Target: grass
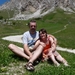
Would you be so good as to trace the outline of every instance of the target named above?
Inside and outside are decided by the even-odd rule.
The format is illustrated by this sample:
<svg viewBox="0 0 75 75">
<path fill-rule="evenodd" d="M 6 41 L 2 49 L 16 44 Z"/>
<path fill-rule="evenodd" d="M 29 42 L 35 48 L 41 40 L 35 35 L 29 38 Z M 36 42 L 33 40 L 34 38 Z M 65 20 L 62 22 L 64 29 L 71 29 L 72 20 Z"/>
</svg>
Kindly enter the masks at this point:
<svg viewBox="0 0 75 75">
<path fill-rule="evenodd" d="M 40 62 L 39 64 L 35 66 L 35 70 L 34 72 L 30 72 L 25 69 L 24 66 L 27 61 L 27 60 L 23 58 L 18 56 L 13 53 L 8 49 L 8 45 L 11 43 L 13 43 L 17 45 L 22 47 L 22 44 L 14 42 L 3 40 L 1 38 L 9 35 L 18 35 L 22 34 L 26 31 L 28 30 L 28 26 L 26 26 L 26 23 L 29 21 L 11 21 L 12 23 L 12 25 L 4 24 L 1 22 L 0 24 L 0 75 L 16 75 L 14 74 L 19 75 L 36 75 L 34 74 L 39 75 L 61 75 L 59 74 L 64 75 L 74 75 L 75 73 L 75 54 L 66 52 L 59 51 L 60 54 L 69 62 L 70 66 L 71 67 L 65 67 L 62 63 L 60 67 L 56 67 L 50 62 L 51 63 L 47 62 L 43 62 L 45 63 Z M 41 30 L 39 29 L 44 28 L 48 31 L 48 33 L 52 34 L 57 38 L 58 42 L 58 44 L 59 46 L 68 48 L 75 49 L 75 38 L 74 40 L 75 36 L 75 14 L 66 14 L 66 12 L 64 12 L 61 10 L 57 10 L 45 16 L 40 19 L 36 19 L 37 23 L 38 27 L 37 25 L 37 30 Z M 67 26 L 64 30 L 64 25 L 65 27 L 67 24 Z M 7 14 L 3 15 L 6 16 L 6 15 Z M 0 15 L 2 14 L 1 12 Z M 56 32 L 58 33 L 55 33 Z"/>
<path fill-rule="evenodd" d="M 0 17 L 1 15 L 4 19 L 11 18 L 12 18 L 14 13 L 14 10 L 3 10 L 1 11 L 0 12 Z"/>
</svg>

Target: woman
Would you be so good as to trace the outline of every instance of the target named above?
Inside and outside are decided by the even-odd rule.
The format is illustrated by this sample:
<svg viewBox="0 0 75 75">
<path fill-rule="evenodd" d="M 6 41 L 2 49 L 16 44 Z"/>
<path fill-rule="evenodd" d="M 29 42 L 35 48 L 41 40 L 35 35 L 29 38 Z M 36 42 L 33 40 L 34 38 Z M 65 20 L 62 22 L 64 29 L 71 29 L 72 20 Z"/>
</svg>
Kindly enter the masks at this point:
<svg viewBox="0 0 75 75">
<path fill-rule="evenodd" d="M 51 35 L 48 35 L 46 30 L 45 29 L 41 29 L 39 32 L 39 37 L 40 37 L 38 41 L 40 41 L 40 43 L 44 48 L 42 53 L 42 57 L 44 61 L 45 60 L 49 58 L 51 59 L 56 66 L 57 66 L 61 65 L 56 61 L 56 59 L 61 62 L 66 66 L 68 66 L 68 64 L 66 60 L 56 51 L 57 41 L 55 37 Z"/>
<path fill-rule="evenodd" d="M 63 63 L 65 66 L 68 66 L 68 64 L 67 61 L 56 51 L 56 46 L 57 46 L 57 39 L 54 36 L 50 35 L 47 34 L 47 31 L 45 29 L 42 29 L 39 31 L 39 39 L 36 42 L 34 47 L 36 47 L 40 45 L 43 47 L 43 50 L 42 50 L 42 61 L 47 60 L 47 59 L 51 59 L 56 66 L 58 66 L 61 65 L 57 62 L 57 60 Z M 32 64 L 34 62 L 34 60 L 36 60 L 36 58 L 38 58 L 41 53 L 40 52 L 39 53 L 37 52 L 37 54 L 35 55 L 35 53 L 33 55 L 32 58 L 29 60 L 29 62 L 26 64 L 26 68 L 30 70 L 34 70 L 34 67 Z M 34 56 L 36 56 L 35 58 Z M 30 49 L 33 50 L 33 49 Z M 39 54 L 37 55 L 37 54 Z M 56 59 L 58 59 L 56 60 Z"/>
</svg>

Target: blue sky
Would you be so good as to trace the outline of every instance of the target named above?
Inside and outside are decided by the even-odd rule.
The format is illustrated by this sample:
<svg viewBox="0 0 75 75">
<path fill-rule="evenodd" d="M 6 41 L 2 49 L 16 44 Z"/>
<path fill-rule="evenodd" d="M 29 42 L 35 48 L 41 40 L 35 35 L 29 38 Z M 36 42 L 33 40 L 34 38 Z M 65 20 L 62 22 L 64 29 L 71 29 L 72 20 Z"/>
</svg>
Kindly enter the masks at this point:
<svg viewBox="0 0 75 75">
<path fill-rule="evenodd" d="M 0 0 L 0 5 L 4 4 L 6 2 L 10 0 Z"/>
</svg>

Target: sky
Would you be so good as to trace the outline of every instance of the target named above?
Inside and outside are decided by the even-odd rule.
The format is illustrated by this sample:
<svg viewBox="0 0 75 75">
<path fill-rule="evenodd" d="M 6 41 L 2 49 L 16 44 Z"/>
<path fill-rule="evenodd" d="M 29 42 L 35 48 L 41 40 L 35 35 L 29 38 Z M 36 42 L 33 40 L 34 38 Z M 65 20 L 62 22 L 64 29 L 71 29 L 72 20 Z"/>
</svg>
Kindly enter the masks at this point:
<svg viewBox="0 0 75 75">
<path fill-rule="evenodd" d="M 8 0 L 0 0 L 0 5 L 5 4 L 3 3 L 10 1 Z"/>
</svg>

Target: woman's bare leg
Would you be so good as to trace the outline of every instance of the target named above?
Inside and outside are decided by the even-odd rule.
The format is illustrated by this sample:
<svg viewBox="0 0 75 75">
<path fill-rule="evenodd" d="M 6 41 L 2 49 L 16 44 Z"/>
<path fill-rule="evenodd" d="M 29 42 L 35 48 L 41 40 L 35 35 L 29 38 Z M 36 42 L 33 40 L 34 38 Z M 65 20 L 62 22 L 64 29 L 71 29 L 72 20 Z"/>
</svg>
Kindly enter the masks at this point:
<svg viewBox="0 0 75 75">
<path fill-rule="evenodd" d="M 13 44 L 9 44 L 8 48 L 13 52 L 18 55 L 23 57 L 29 60 L 29 56 L 27 56 L 24 52 L 23 48 L 21 48 Z"/>
<path fill-rule="evenodd" d="M 54 54 L 55 55 L 57 60 L 64 64 L 66 66 L 68 66 L 68 63 L 56 50 Z"/>
<path fill-rule="evenodd" d="M 48 55 L 49 57 L 57 67 L 58 66 L 60 65 L 56 60 L 53 54 L 51 53 Z"/>
</svg>

